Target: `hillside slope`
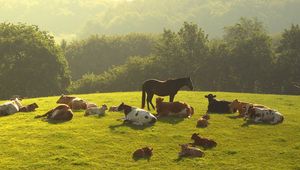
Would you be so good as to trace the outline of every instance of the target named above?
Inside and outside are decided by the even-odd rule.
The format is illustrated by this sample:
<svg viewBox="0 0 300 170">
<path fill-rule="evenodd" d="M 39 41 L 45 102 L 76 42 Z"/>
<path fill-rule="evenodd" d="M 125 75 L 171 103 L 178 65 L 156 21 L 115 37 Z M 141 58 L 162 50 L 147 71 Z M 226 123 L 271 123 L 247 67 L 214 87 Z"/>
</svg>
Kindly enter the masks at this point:
<svg viewBox="0 0 300 170">
<path fill-rule="evenodd" d="M 36 115 L 42 114 L 56 105 L 57 96 L 22 100 L 25 105 L 36 101 L 40 107 L 33 113 L 19 113 L 5 117 L 0 117 L 0 128 L 1 132 L 0 139 L 0 169 L 128 169 L 207 169 L 300 169 L 299 157 L 300 151 L 300 96 L 269 95 L 257 94 L 226 93 L 220 92 L 215 93 L 219 99 L 233 100 L 237 98 L 243 101 L 247 101 L 266 105 L 279 111 L 285 115 L 284 123 L 277 125 L 246 125 L 242 119 L 234 119 L 230 117 L 235 114 L 212 114 L 209 126 L 203 129 L 195 127 L 197 119 L 206 111 L 207 101 L 203 96 L 209 92 L 180 92 L 175 99 L 187 102 L 195 108 L 195 115 L 189 119 L 164 118 L 151 127 L 141 128 L 126 126 L 116 119 L 123 117 L 122 113 L 109 112 L 101 118 L 93 116 L 83 117 L 83 111 L 75 112 L 74 118 L 69 122 L 53 124 L 32 118 Z M 205 158 L 190 158 L 178 159 L 179 144 L 192 142 L 190 137 L 195 131 L 206 137 L 216 140 L 218 144 L 216 148 L 205 150 Z M 119 93 L 105 93 L 78 95 L 79 97 L 98 104 L 117 105 L 124 102 L 130 105 L 140 106 L 141 98 L 141 92 L 121 92 Z M 134 161 L 131 156 L 134 150 L 147 145 L 154 148 L 154 154 L 150 160 L 144 160 Z"/>
</svg>

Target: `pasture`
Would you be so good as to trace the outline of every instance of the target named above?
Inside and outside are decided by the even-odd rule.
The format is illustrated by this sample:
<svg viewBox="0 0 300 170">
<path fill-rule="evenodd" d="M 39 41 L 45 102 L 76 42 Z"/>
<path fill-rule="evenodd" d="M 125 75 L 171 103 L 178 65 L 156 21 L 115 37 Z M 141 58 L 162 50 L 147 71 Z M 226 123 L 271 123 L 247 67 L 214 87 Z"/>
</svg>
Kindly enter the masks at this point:
<svg viewBox="0 0 300 170">
<path fill-rule="evenodd" d="M 34 112 L 28 113 L 20 113 L 0 118 L 0 127 L 1 131 L 0 140 L 0 169 L 129 169 L 239 169 L 300 169 L 300 96 L 253 94 L 216 92 L 217 99 L 233 100 L 237 98 L 242 101 L 262 104 L 279 111 L 285 116 L 284 123 L 276 125 L 261 125 L 246 124 L 244 120 L 232 118 L 238 114 L 211 114 L 210 125 L 205 128 L 196 128 L 196 120 L 206 112 L 208 101 L 204 96 L 210 92 L 192 92 L 180 91 L 175 98 L 175 101 L 180 100 L 188 103 L 194 107 L 195 113 L 190 119 L 172 118 L 164 118 L 160 120 L 153 126 L 143 128 L 125 125 L 116 119 L 123 117 L 123 113 L 113 112 L 106 112 L 106 116 L 100 117 L 94 116 L 84 117 L 84 111 L 76 111 L 72 120 L 68 122 L 52 124 L 33 117 L 42 114 L 54 107 L 59 96 L 25 99 L 21 102 L 25 104 L 36 102 L 40 107 Z M 141 92 L 120 92 L 116 93 L 103 93 L 80 95 L 75 95 L 100 106 L 105 103 L 109 106 L 118 105 L 122 102 L 131 105 L 141 107 Z M 206 156 L 202 158 L 178 158 L 179 144 L 192 142 L 190 136 L 196 132 L 205 137 L 213 139 L 218 143 L 216 148 L 204 150 Z M 153 147 L 153 155 L 150 160 L 144 159 L 136 161 L 132 159 L 132 154 L 135 150 L 145 146 Z"/>
</svg>

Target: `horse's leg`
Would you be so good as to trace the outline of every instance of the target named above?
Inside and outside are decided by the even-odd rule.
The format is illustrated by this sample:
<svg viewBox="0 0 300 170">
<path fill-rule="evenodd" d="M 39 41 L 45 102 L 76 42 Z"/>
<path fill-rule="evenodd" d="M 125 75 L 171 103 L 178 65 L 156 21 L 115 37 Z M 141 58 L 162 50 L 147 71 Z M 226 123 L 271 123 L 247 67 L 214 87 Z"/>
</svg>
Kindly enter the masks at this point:
<svg viewBox="0 0 300 170">
<path fill-rule="evenodd" d="M 147 109 L 150 110 L 149 104 L 151 99 L 150 98 L 150 97 L 152 93 L 148 92 L 150 93 L 147 93 L 147 98 L 146 99 L 147 105 Z"/>
<path fill-rule="evenodd" d="M 149 93 L 147 97 L 147 102 L 148 110 L 150 110 L 149 106 L 149 102 L 154 110 L 155 110 L 155 108 L 152 102 L 152 101 L 154 94 L 153 93 Z"/>
<path fill-rule="evenodd" d="M 174 101 L 175 94 L 171 94 L 170 97 L 169 101 L 172 102 Z"/>
</svg>

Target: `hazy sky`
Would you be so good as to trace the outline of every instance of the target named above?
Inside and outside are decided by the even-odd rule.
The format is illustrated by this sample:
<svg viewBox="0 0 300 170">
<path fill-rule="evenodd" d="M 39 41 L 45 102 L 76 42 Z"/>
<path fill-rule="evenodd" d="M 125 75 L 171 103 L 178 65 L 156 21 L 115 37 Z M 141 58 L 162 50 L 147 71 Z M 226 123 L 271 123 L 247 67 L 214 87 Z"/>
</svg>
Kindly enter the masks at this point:
<svg viewBox="0 0 300 170">
<path fill-rule="evenodd" d="M 255 17 L 264 22 L 267 28 L 272 32 L 278 32 L 287 27 L 292 23 L 298 24 L 300 20 L 300 0 L 0 0 L 0 22 L 24 22 L 31 24 L 38 25 L 41 29 L 46 30 L 55 35 L 56 39 L 64 38 L 69 39 L 77 37 L 85 37 L 93 33 L 108 34 L 135 32 L 162 32 L 163 28 L 178 29 L 184 21 L 189 21 L 197 23 L 208 33 L 213 36 L 222 34 L 223 27 L 237 22 L 240 17 Z"/>
</svg>

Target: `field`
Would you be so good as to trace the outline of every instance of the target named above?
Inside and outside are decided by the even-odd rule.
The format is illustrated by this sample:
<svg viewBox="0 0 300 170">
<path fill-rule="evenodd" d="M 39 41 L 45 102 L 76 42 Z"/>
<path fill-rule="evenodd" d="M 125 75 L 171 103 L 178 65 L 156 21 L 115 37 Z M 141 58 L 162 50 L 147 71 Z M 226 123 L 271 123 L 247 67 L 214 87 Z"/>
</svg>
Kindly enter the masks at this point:
<svg viewBox="0 0 300 170">
<path fill-rule="evenodd" d="M 276 125 L 261 125 L 247 124 L 241 119 L 232 118 L 235 114 L 211 114 L 210 125 L 206 128 L 196 128 L 196 122 L 199 117 L 204 114 L 207 108 L 207 99 L 203 97 L 209 92 L 192 92 L 180 91 L 174 99 L 187 102 L 195 108 L 195 114 L 189 119 L 165 118 L 157 122 L 154 126 L 143 128 L 124 125 L 116 119 L 123 117 L 123 113 L 108 112 L 102 117 L 91 116 L 83 117 L 84 111 L 74 112 L 73 120 L 68 122 L 55 124 L 42 121 L 33 117 L 39 115 L 56 106 L 58 96 L 27 99 L 23 99 L 22 104 L 29 104 L 35 102 L 40 106 L 35 112 L 27 113 L 20 113 L 0 118 L 0 128 L 1 132 L 0 139 L 0 169 L 300 169 L 300 96 L 230 93 L 216 92 L 217 98 L 229 100 L 239 99 L 243 101 L 264 104 L 281 112 L 285 117 L 284 123 Z M 178 159 L 180 148 L 177 144 L 190 143 L 191 134 L 197 132 L 201 135 L 215 140 L 218 144 L 216 148 L 205 150 L 205 158 L 188 158 Z M 109 106 L 118 105 L 123 101 L 128 105 L 141 106 L 141 92 L 120 92 L 118 93 L 105 93 L 77 95 L 82 98 L 100 105 L 105 104 Z M 136 161 L 132 159 L 132 154 L 136 149 L 145 146 L 150 146 L 154 148 L 154 153 L 150 160 L 144 159 Z"/>
</svg>

